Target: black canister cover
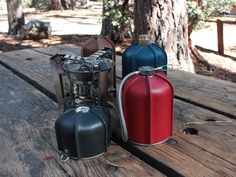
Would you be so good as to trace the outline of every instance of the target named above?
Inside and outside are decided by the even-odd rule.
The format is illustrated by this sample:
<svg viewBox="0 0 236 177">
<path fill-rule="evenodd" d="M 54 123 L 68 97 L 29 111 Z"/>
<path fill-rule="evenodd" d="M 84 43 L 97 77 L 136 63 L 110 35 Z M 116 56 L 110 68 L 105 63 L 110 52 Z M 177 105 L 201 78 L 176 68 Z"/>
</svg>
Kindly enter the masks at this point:
<svg viewBox="0 0 236 177">
<path fill-rule="evenodd" d="M 77 108 L 76 108 L 66 112 L 58 118 L 55 124 L 56 134 L 57 139 L 58 149 L 64 152 L 65 150 L 68 151 L 69 156 L 75 158 L 88 158 L 96 156 L 102 153 L 106 152 L 111 140 L 111 124 L 109 111 L 105 108 L 101 107 L 92 107 L 82 106 Z"/>
</svg>

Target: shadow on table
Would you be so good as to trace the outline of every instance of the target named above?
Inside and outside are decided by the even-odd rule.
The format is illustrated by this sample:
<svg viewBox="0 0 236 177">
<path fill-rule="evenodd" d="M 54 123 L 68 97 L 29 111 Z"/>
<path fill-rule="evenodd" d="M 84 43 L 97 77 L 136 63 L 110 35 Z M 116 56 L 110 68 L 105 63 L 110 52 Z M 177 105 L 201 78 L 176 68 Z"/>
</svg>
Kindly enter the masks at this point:
<svg viewBox="0 0 236 177">
<path fill-rule="evenodd" d="M 229 55 L 226 54 L 222 55 L 218 55 L 220 54 L 216 51 L 209 49 L 204 48 L 200 46 L 197 46 L 196 44 L 196 48 L 201 51 L 208 53 L 213 53 L 220 56 L 227 57 L 235 61 L 236 61 L 236 57 Z"/>
</svg>

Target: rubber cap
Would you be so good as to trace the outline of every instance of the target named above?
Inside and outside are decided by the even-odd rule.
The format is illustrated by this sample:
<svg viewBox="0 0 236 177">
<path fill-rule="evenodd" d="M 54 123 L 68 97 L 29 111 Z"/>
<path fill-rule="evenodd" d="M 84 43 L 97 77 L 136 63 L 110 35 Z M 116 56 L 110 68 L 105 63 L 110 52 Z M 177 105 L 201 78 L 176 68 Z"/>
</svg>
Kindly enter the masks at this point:
<svg viewBox="0 0 236 177">
<path fill-rule="evenodd" d="M 142 76 L 149 76 L 154 75 L 155 71 L 155 68 L 150 66 L 141 66 L 143 67 L 139 67 L 139 71 Z"/>
</svg>

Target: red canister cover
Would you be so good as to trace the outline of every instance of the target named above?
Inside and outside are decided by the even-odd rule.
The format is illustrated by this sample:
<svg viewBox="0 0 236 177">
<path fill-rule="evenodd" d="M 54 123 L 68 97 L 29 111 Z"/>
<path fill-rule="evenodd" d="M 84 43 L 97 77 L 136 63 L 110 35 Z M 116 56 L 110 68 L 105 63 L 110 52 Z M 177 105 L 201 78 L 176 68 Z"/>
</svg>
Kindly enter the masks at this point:
<svg viewBox="0 0 236 177">
<path fill-rule="evenodd" d="M 139 74 L 134 75 L 129 78 L 124 84 L 122 91 L 122 100 L 125 120 L 127 128 L 129 141 L 141 144 L 152 144 L 159 143 L 169 138 L 172 134 L 173 110 L 173 90 L 172 86 L 165 75 L 161 72 L 156 72 L 153 76 L 143 76 Z"/>
</svg>

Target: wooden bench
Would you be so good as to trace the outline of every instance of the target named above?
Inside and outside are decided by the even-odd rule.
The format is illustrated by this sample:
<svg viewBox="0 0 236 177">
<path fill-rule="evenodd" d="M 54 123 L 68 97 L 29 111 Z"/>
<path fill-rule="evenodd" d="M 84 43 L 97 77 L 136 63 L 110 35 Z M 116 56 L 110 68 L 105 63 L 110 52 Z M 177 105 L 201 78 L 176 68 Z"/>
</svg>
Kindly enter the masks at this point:
<svg viewBox="0 0 236 177">
<path fill-rule="evenodd" d="M 154 168 L 169 176 L 234 176 L 236 173 L 236 131 L 235 127 L 236 123 L 234 119 L 236 115 L 236 84 L 228 82 L 175 70 L 169 72 L 168 76 L 174 87 L 175 92 L 174 115 L 174 136 L 168 141 L 160 145 L 144 147 L 122 142 L 119 135 L 119 123 L 117 120 L 113 121 L 114 126 L 113 140 L 139 158 Z M 28 49 L 0 54 L 0 63 L 25 80 L 39 90 L 56 101 L 55 96 L 54 85 L 49 64 L 49 57 L 57 53 L 80 54 L 79 48 L 62 45 L 48 48 Z M 121 77 L 121 60 L 117 56 L 117 69 L 118 77 Z M 184 133 L 187 127 L 190 131 L 192 127 L 198 131 L 196 135 L 190 135 L 191 131 Z"/>
</svg>

